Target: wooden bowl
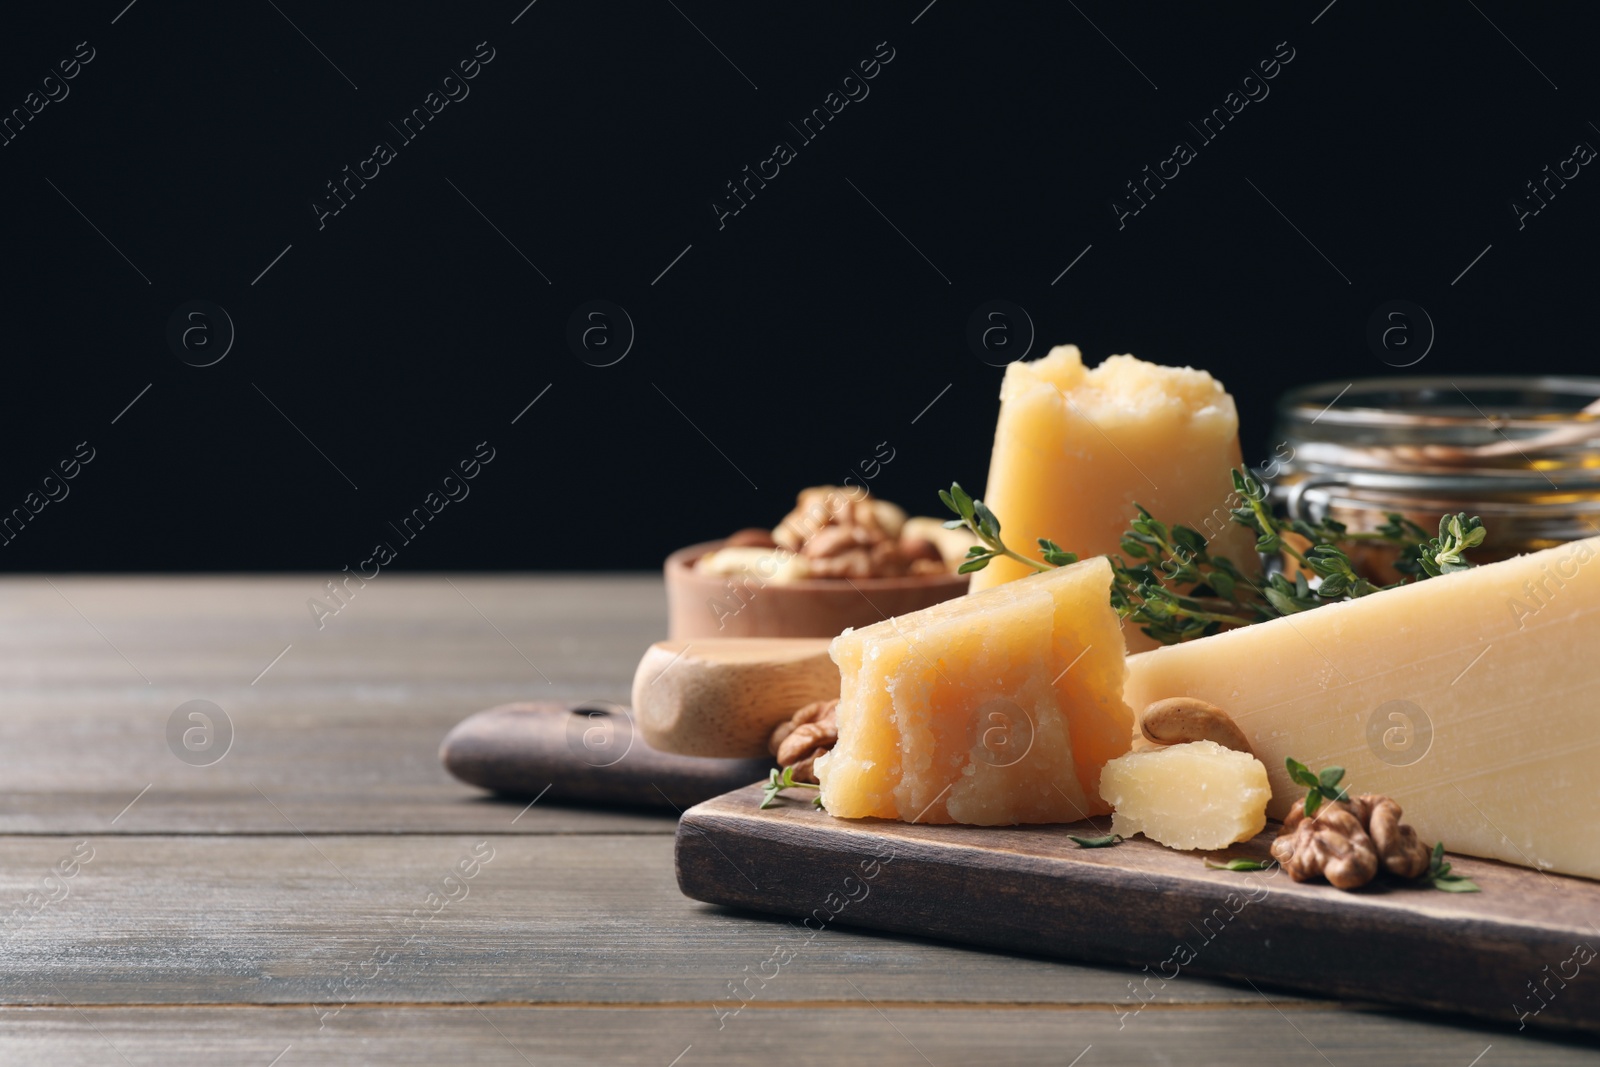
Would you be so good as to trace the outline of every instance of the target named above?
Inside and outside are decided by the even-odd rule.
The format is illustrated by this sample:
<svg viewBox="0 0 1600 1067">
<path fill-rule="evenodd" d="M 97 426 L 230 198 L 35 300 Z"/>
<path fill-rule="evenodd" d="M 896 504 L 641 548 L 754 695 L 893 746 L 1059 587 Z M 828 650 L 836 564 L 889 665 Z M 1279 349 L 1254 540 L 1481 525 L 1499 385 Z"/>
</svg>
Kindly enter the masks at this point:
<svg viewBox="0 0 1600 1067">
<path fill-rule="evenodd" d="M 710 637 L 832 637 L 853 626 L 858 628 L 921 609 L 967 593 L 969 576 L 948 574 L 893 578 L 841 579 L 810 579 L 781 584 L 763 583 L 754 574 L 741 582 L 724 575 L 701 574 L 692 566 L 699 558 L 723 546 L 720 540 L 681 548 L 667 558 L 664 568 L 668 598 L 670 639 L 679 640 Z"/>
</svg>

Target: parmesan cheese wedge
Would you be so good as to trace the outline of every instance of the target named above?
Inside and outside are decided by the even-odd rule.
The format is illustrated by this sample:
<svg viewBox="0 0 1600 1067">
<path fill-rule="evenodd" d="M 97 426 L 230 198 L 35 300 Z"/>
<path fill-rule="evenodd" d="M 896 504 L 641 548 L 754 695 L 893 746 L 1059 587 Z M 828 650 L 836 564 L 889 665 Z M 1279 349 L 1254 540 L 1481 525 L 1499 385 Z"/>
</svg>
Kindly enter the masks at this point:
<svg viewBox="0 0 1600 1067">
<path fill-rule="evenodd" d="M 1058 346 L 1040 360 L 1010 363 L 1004 376 L 985 501 L 1006 523 L 1008 543 L 1032 554 L 1037 537 L 1050 538 L 1081 557 L 1119 552 L 1122 535 L 1141 504 L 1162 521 L 1192 526 L 1209 539 L 1213 551 L 1227 556 L 1253 576 L 1257 567 L 1253 533 L 1230 521 L 1229 508 L 1240 504 L 1232 489 L 1230 468 L 1242 466 L 1235 403 L 1220 383 L 1200 369 L 1156 365 L 1127 355 L 1111 356 L 1093 369 L 1086 368 L 1077 346 Z M 1002 556 L 972 576 L 972 591 L 984 590 L 1030 573 L 1022 564 Z M 1156 642 L 1129 626 L 1126 643 L 1134 652 L 1155 648 Z"/>
<path fill-rule="evenodd" d="M 836 747 L 816 763 L 823 804 L 832 815 L 849 818 L 878 817 L 914 822 L 989 825 L 1075 821 L 1110 810 L 1098 793 L 1101 767 L 1130 748 L 1134 718 L 1122 698 L 1126 654 L 1118 617 L 1109 605 L 1111 564 L 1101 556 L 839 635 L 830 648 L 842 676 Z"/>
<path fill-rule="evenodd" d="M 1291 756 L 1313 767 L 1343 766 L 1348 788 L 1393 797 L 1424 841 L 1443 841 L 1449 851 L 1600 879 L 1600 563 L 1600 538 L 1592 538 L 1130 657 L 1126 700 L 1136 708 L 1169 696 L 1199 697 L 1228 711 L 1269 771 L 1273 797 L 1268 813 L 1281 819 L 1304 791 L 1289 781 L 1284 759 Z"/>
</svg>

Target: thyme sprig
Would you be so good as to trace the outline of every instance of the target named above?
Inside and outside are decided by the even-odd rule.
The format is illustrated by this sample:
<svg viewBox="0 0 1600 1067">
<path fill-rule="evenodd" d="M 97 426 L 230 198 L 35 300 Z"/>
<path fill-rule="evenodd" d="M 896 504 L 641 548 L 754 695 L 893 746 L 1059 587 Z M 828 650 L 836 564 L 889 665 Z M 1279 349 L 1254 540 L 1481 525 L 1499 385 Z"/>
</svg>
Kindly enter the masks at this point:
<svg viewBox="0 0 1600 1067">
<path fill-rule="evenodd" d="M 1430 860 L 1430 869 L 1422 878 L 1434 888 L 1445 892 L 1462 893 L 1481 892 L 1481 887 L 1463 875 L 1451 873 L 1451 863 L 1443 861 L 1444 847 L 1442 841 L 1435 844 Z"/>
<path fill-rule="evenodd" d="M 772 768 L 768 781 L 764 784 L 762 801 L 759 807 L 765 809 L 772 807 L 779 795 L 787 789 L 807 789 L 818 790 L 818 795 L 813 798 L 812 803 L 815 808 L 822 808 L 819 784 L 796 781 L 793 777 L 793 766 L 780 769 Z"/>
<path fill-rule="evenodd" d="M 1459 513 L 1442 518 L 1440 525 L 1439 535 L 1418 546 L 1417 564 L 1428 577 L 1470 569 L 1471 565 L 1463 557 L 1466 550 L 1482 544 L 1487 534 L 1479 518 Z"/>
<path fill-rule="evenodd" d="M 1262 482 L 1237 468 L 1230 473 L 1239 506 L 1230 508 L 1230 521 L 1255 533 L 1257 551 L 1295 562 L 1293 579 L 1279 571 L 1256 582 L 1227 557 L 1211 553 L 1206 536 L 1189 526 L 1163 523 L 1141 506 L 1120 541 L 1121 554 L 1110 556 L 1114 576 L 1110 600 L 1115 610 L 1162 644 L 1171 644 L 1315 608 L 1322 604 L 1364 596 L 1392 587 L 1374 584 L 1356 569 L 1349 551 L 1370 543 L 1396 549 L 1395 570 L 1405 576 L 1398 585 L 1468 568 L 1464 552 L 1483 543 L 1485 531 L 1480 520 L 1463 513 L 1442 518 L 1438 536 L 1430 539 L 1419 525 L 1393 512 L 1373 531 L 1353 532 L 1333 518 L 1316 523 L 1273 515 Z M 1012 550 L 1001 537 L 1001 522 L 989 508 L 954 483 L 939 497 L 958 518 L 945 522 L 946 528 L 971 530 L 977 540 L 957 570 L 964 574 L 983 569 L 995 558 L 1006 557 L 1039 572 L 1078 561 L 1078 555 L 1045 538 L 1039 538 L 1040 560 Z"/>
<path fill-rule="evenodd" d="M 966 528 L 973 533 L 980 543 L 969 548 L 967 558 L 958 568 L 958 574 L 967 574 L 985 568 L 992 559 L 1004 556 L 1040 572 L 1079 561 L 1077 555 L 1063 550 L 1053 542 L 1043 538 L 1038 541 L 1043 557 L 1043 562 L 1026 557 L 1008 548 L 1000 538 L 1001 522 L 984 503 L 971 497 L 959 484 L 953 482 L 949 491 L 939 490 L 940 500 L 959 517 L 944 523 L 946 529 Z"/>
</svg>

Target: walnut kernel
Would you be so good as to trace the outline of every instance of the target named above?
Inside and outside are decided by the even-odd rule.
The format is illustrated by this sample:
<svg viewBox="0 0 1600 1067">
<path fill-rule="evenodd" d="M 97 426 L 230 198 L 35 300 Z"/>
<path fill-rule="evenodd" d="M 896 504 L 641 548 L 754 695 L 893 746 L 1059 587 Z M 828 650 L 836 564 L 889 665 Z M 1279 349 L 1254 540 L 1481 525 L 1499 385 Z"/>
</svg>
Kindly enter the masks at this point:
<svg viewBox="0 0 1600 1067">
<path fill-rule="evenodd" d="M 792 776 L 795 781 L 815 783 L 814 762 L 815 758 L 832 749 L 838 738 L 836 714 L 838 698 L 807 704 L 795 712 L 793 716 L 775 728 L 769 740 L 769 750 L 775 757 L 780 767 L 793 768 Z"/>
<path fill-rule="evenodd" d="M 1364 794 L 1343 802 L 1324 803 L 1310 819 L 1305 816 L 1303 807 L 1297 806 L 1285 821 L 1282 831 L 1270 849 L 1294 881 L 1306 881 L 1321 875 L 1338 889 L 1353 889 L 1369 883 L 1382 869 L 1400 878 L 1414 879 L 1428 873 L 1432 852 L 1411 827 L 1400 822 L 1402 810 L 1394 800 L 1383 795 Z"/>
<path fill-rule="evenodd" d="M 906 533 L 906 514 L 896 505 L 870 497 L 861 488 L 811 487 L 798 494 L 796 506 L 770 534 L 774 545 L 798 554 L 803 560 L 806 577 L 857 579 L 940 574 L 949 570 L 938 545 L 925 537 Z"/>
<path fill-rule="evenodd" d="M 1384 869 L 1399 877 L 1410 879 L 1419 878 L 1429 870 L 1432 850 L 1417 835 L 1413 827 L 1400 823 L 1402 808 L 1392 799 L 1382 795 L 1364 794 L 1352 800 L 1352 809 L 1356 811 L 1372 839 Z"/>
<path fill-rule="evenodd" d="M 1366 884 L 1376 875 L 1378 868 L 1377 850 L 1358 817 L 1343 802 L 1324 803 L 1313 817 L 1305 818 L 1303 807 L 1297 806 L 1285 821 L 1283 830 L 1271 846 L 1272 854 L 1295 881 L 1308 881 L 1320 875 L 1338 889 L 1354 889 Z"/>
</svg>

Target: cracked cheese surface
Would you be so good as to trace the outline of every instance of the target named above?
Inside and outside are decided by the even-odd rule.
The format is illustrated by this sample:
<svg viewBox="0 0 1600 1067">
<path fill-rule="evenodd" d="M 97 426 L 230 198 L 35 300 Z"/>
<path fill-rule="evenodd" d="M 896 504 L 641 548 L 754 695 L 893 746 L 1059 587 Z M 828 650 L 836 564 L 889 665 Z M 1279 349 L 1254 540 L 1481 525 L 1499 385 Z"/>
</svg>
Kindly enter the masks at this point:
<svg viewBox="0 0 1600 1067">
<path fill-rule="evenodd" d="M 1119 619 L 1109 605 L 1110 563 L 1095 558 L 840 635 L 830 650 L 842 674 L 838 744 L 816 764 L 825 807 L 834 816 L 891 818 L 909 822 L 990 825 L 1075 821 L 1110 810 L 1099 797 L 1099 773 L 1106 762 L 1130 749 L 1133 716 L 1122 699 L 1126 652 Z"/>
</svg>

